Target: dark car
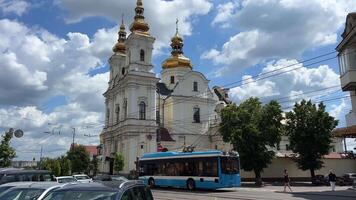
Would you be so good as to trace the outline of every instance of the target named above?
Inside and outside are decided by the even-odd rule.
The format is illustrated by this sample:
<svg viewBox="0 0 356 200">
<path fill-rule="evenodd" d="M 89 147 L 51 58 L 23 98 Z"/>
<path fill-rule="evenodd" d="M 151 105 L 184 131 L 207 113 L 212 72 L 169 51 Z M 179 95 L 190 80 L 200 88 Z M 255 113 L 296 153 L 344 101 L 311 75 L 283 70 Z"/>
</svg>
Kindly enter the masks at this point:
<svg viewBox="0 0 356 200">
<path fill-rule="evenodd" d="M 30 182 L 28 181 L 34 182 L 51 181 L 55 181 L 54 177 L 50 171 L 44 170 L 20 170 L 12 169 L 10 170 L 4 170 L 0 171 L 0 185 L 3 184 L 13 182 Z"/>
<path fill-rule="evenodd" d="M 94 182 L 94 183 L 72 185 L 53 190 L 47 194 L 44 200 L 66 200 L 70 199 L 81 200 L 133 200 L 139 199 L 140 200 L 153 200 L 152 194 L 150 190 L 143 182 L 139 181 L 127 181 L 122 183 L 117 187 L 110 187 L 101 183 Z"/>
</svg>

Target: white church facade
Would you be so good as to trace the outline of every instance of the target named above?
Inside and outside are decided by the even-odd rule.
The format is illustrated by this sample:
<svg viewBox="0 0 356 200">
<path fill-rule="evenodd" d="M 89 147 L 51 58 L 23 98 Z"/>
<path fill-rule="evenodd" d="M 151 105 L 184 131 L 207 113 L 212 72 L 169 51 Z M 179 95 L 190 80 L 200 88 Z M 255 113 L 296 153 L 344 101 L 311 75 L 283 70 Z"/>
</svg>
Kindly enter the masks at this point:
<svg viewBox="0 0 356 200">
<path fill-rule="evenodd" d="M 226 101 L 219 101 L 228 97 L 218 97 L 214 91 L 209 88 L 209 82 L 203 74 L 193 70 L 193 66 L 189 58 L 185 57 L 183 51 L 183 40 L 177 30 L 171 41 L 172 53 L 162 64 L 161 79 L 157 78 L 153 71 L 152 54 L 155 39 L 149 32 L 149 25 L 145 20 L 142 0 L 137 0 L 134 20 L 130 27 L 130 33 L 127 38 L 123 21 L 120 27 L 118 43 L 112 48 L 114 53 L 109 60 L 110 68 L 110 74 L 109 87 L 104 94 L 106 109 L 105 127 L 100 135 L 102 147 L 102 159 L 100 167 L 100 172 L 113 173 L 113 160 L 116 153 L 123 155 L 125 163 L 123 173 L 128 173 L 136 168 L 135 162 L 137 158 L 146 153 L 164 150 L 180 150 L 188 146 L 194 146 L 197 150 L 214 149 L 221 149 L 230 150 L 228 145 L 224 145 L 217 134 L 217 126 L 219 122 L 219 116 L 216 109 L 224 107 Z M 157 92 L 159 83 L 170 93 L 164 94 Z M 216 88 L 219 92 L 224 93 L 221 89 Z"/>
</svg>

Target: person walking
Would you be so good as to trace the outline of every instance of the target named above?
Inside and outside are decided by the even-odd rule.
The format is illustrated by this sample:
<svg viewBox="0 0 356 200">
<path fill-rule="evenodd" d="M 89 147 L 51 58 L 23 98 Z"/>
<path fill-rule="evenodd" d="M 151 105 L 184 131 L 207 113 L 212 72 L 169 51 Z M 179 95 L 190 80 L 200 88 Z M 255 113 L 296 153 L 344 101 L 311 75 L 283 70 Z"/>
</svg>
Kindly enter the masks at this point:
<svg viewBox="0 0 356 200">
<path fill-rule="evenodd" d="M 290 186 L 290 179 L 288 173 L 288 172 L 285 168 L 284 173 L 284 192 L 286 192 L 286 191 L 287 186 L 292 193 L 292 190 Z"/>
<path fill-rule="evenodd" d="M 328 176 L 328 177 L 332 191 L 335 191 L 336 177 L 336 176 L 331 169 L 330 172 Z"/>
</svg>

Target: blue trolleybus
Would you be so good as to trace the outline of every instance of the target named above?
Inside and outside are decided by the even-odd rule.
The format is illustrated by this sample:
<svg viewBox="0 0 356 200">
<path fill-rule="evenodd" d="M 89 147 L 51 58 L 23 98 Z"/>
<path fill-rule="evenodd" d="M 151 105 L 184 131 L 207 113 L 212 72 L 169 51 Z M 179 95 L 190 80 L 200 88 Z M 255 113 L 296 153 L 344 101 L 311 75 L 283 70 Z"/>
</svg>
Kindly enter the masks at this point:
<svg viewBox="0 0 356 200">
<path fill-rule="evenodd" d="M 148 185 L 152 187 L 158 186 L 186 188 L 189 190 L 194 190 L 195 188 L 204 189 L 215 189 L 222 188 L 237 187 L 241 185 L 239 158 L 237 153 L 225 153 L 221 151 L 206 151 L 202 152 L 190 152 L 186 153 L 180 152 L 167 152 L 144 154 L 139 161 L 140 174 L 139 179 L 144 181 Z"/>
</svg>

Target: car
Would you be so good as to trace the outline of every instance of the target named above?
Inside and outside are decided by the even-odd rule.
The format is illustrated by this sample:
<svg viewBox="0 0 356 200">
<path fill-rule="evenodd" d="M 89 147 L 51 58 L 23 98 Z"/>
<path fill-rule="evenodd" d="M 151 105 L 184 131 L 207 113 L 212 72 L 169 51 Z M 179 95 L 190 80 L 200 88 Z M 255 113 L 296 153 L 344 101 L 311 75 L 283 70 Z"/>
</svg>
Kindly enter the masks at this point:
<svg viewBox="0 0 356 200">
<path fill-rule="evenodd" d="M 54 182 L 25 182 L 27 183 L 19 182 L 18 185 L 11 188 L 0 194 L 0 199 L 3 200 L 15 200 L 13 199 L 20 200 L 40 200 L 50 191 L 61 187 L 65 185 Z"/>
<path fill-rule="evenodd" d="M 50 171 L 46 170 L 31 170 L 13 169 L 6 169 L 0 171 L 0 185 L 3 184 L 13 182 L 36 182 L 51 181 L 55 181 L 54 177 Z"/>
<path fill-rule="evenodd" d="M 110 181 L 114 180 L 116 181 L 120 181 L 125 182 L 123 181 L 128 181 L 128 179 L 123 176 L 113 175 L 109 175 L 103 174 L 105 175 L 98 175 L 94 177 L 93 176 L 93 181 Z"/>
<path fill-rule="evenodd" d="M 70 199 L 81 200 L 127 200 L 136 199 L 149 200 L 153 200 L 152 194 L 149 188 L 141 181 L 125 181 L 118 187 L 110 187 L 103 184 L 95 182 L 86 184 L 77 184 L 68 186 L 68 185 L 50 191 L 42 200 L 66 200 Z"/>
<path fill-rule="evenodd" d="M 11 188 L 18 186 L 24 185 L 29 183 L 27 182 L 10 182 L 12 183 L 8 183 L 0 185 L 0 195 L 4 192 Z"/>
<path fill-rule="evenodd" d="M 83 183 L 89 183 L 94 181 L 87 175 L 83 174 L 76 174 L 78 175 L 73 175 L 74 179 L 76 179 L 76 181 Z"/>
<path fill-rule="evenodd" d="M 345 173 L 342 177 L 344 178 L 346 186 L 347 185 L 353 185 L 354 180 L 356 180 L 356 173 Z"/>
<path fill-rule="evenodd" d="M 72 176 L 62 176 L 60 177 L 55 177 L 56 181 L 56 182 L 61 183 L 65 183 L 76 182 L 77 180 Z"/>
<path fill-rule="evenodd" d="M 127 179 L 127 178 L 123 176 L 118 176 L 115 175 L 111 176 L 112 181 L 113 180 L 120 181 L 129 181 L 129 179 Z"/>
</svg>

